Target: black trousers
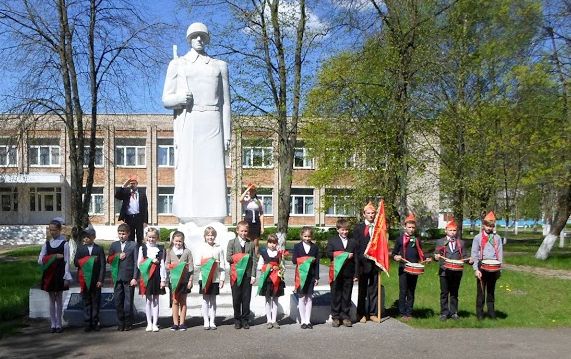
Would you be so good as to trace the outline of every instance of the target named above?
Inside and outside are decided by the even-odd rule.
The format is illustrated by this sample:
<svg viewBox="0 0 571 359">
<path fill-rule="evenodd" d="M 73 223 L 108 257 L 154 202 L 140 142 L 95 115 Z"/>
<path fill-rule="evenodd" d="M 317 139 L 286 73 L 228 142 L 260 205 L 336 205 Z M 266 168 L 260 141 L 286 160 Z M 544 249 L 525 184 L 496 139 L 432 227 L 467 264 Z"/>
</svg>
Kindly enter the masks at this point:
<svg viewBox="0 0 571 359">
<path fill-rule="evenodd" d="M 453 315 L 458 313 L 458 296 L 459 288 L 463 272 L 461 271 L 457 271 L 445 270 L 445 276 L 440 276 L 440 299 L 441 315 L 446 316 Z"/>
<path fill-rule="evenodd" d="M 82 297 L 84 305 L 84 313 L 85 321 L 88 326 L 92 327 L 96 326 L 99 322 L 99 313 L 101 297 L 101 288 L 96 288 L 84 291 L 82 294 Z"/>
<path fill-rule="evenodd" d="M 418 275 L 412 275 L 405 272 L 403 268 L 399 268 L 399 313 L 403 316 L 412 316 L 412 312 L 414 303 L 416 284 L 417 286 Z"/>
<path fill-rule="evenodd" d="M 350 310 L 352 305 L 351 297 L 353 285 L 353 277 L 344 277 L 338 276 L 336 280 L 331 283 L 331 313 L 332 319 L 340 320 L 344 320 L 346 319 L 351 320 L 350 314 Z"/>
<path fill-rule="evenodd" d="M 378 298 L 378 270 L 374 268 L 367 273 L 360 273 L 358 280 L 358 293 L 357 318 L 368 315 L 378 315 L 378 310 L 377 306 Z"/>
<path fill-rule="evenodd" d="M 116 312 L 119 325 L 131 325 L 133 322 L 133 307 L 134 295 L 135 287 L 130 287 L 130 281 L 125 281 L 119 280 L 115 283 L 114 290 L 114 296 Z"/>
<path fill-rule="evenodd" d="M 236 322 L 248 322 L 250 315 L 250 305 L 252 289 L 252 285 L 250 283 L 250 277 L 244 276 L 241 285 L 237 285 L 237 282 L 231 287 L 233 304 L 234 318 Z"/>
<path fill-rule="evenodd" d="M 130 232 L 128 240 L 134 241 L 136 236 L 137 243 L 139 246 L 142 245 L 144 237 L 143 218 L 142 214 L 137 214 L 131 215 L 127 214 L 125 217 L 124 222 L 130 226 Z"/>
<path fill-rule="evenodd" d="M 484 302 L 486 302 L 488 315 L 492 318 L 496 317 L 494 304 L 495 300 L 495 288 L 496 282 L 500 276 L 500 272 L 493 272 L 481 271 L 482 275 L 481 280 L 476 279 L 477 292 L 476 305 L 476 313 L 478 318 L 483 317 L 483 313 Z"/>
</svg>

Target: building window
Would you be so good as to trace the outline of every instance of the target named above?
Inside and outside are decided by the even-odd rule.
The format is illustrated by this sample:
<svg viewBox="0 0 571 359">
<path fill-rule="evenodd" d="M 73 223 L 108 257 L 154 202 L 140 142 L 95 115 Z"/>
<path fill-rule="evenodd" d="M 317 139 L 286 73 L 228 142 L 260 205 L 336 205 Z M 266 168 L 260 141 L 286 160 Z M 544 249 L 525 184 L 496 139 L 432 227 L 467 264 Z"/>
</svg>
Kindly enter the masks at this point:
<svg viewBox="0 0 571 359">
<path fill-rule="evenodd" d="M 28 152 L 29 162 L 31 166 L 60 166 L 60 146 L 54 145 L 31 145 Z"/>
<path fill-rule="evenodd" d="M 262 203 L 264 216 L 265 215 L 273 215 L 273 206 L 272 189 L 270 188 L 258 188 L 257 191 L 257 196 L 261 203 Z"/>
<path fill-rule="evenodd" d="M 14 211 L 14 212 L 18 211 L 18 193 L 17 188 L 9 188 L 3 187 L 5 188 L 0 188 L 0 211 L 5 212 L 10 212 Z"/>
<path fill-rule="evenodd" d="M 61 211 L 62 207 L 61 188 L 57 187 L 30 187 L 30 210 L 39 212 L 42 211 L 50 212 L 55 211 Z"/>
<path fill-rule="evenodd" d="M 145 146 L 116 146 L 116 152 L 115 161 L 117 166 L 130 167 L 145 167 Z"/>
<path fill-rule="evenodd" d="M 88 213 L 91 215 L 99 215 L 104 214 L 103 197 L 103 187 L 92 187 L 91 198 Z"/>
<path fill-rule="evenodd" d="M 16 146 L 4 145 L 0 145 L 0 166 L 17 166 L 17 148 Z"/>
<path fill-rule="evenodd" d="M 174 187 L 158 187 L 158 214 L 169 215 L 173 214 L 173 205 L 174 191 Z"/>
<path fill-rule="evenodd" d="M 174 167 L 175 163 L 174 149 L 174 145 L 159 145 L 158 148 L 158 166 L 161 167 Z"/>
<path fill-rule="evenodd" d="M 258 140 L 256 141 L 244 141 L 242 149 L 242 164 L 243 168 L 273 168 L 273 151 L 272 144 L 271 140 Z"/>
<path fill-rule="evenodd" d="M 337 216 L 354 216 L 356 212 L 354 207 L 352 195 L 350 190 L 336 189 L 326 189 L 325 197 L 326 203 L 327 208 L 326 215 Z"/>
<path fill-rule="evenodd" d="M 291 188 L 291 209 L 290 214 L 295 215 L 314 215 L 314 190 L 310 188 Z"/>
<path fill-rule="evenodd" d="M 307 148 L 303 147 L 296 147 L 294 150 L 294 168 L 305 169 L 313 169 L 314 167 L 313 159 L 309 155 L 309 151 Z"/>
<path fill-rule="evenodd" d="M 94 163 L 96 167 L 102 167 L 103 165 L 103 147 L 101 146 L 96 146 L 95 149 L 95 161 Z M 84 146 L 84 155 L 83 166 L 86 167 L 88 166 L 89 158 L 89 146 Z"/>
</svg>

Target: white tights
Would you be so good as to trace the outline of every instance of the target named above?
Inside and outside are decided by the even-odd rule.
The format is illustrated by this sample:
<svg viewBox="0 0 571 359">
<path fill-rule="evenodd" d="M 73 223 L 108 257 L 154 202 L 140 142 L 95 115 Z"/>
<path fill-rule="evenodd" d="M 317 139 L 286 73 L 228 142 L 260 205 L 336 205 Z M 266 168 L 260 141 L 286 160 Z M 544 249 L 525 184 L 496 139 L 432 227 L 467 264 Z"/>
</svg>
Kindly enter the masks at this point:
<svg viewBox="0 0 571 359">
<path fill-rule="evenodd" d="M 209 295 L 203 294 L 202 308 L 202 313 L 204 321 L 204 327 L 215 327 L 216 307 L 216 295 Z"/>
<path fill-rule="evenodd" d="M 145 312 L 147 321 L 147 325 L 157 325 L 159 312 L 159 295 L 152 295 L 146 297 L 146 301 Z"/>
<path fill-rule="evenodd" d="M 311 315 L 312 307 L 312 297 L 307 295 L 305 296 L 301 296 L 299 297 L 298 308 L 299 311 L 301 324 L 310 324 Z"/>
<path fill-rule="evenodd" d="M 62 316 L 63 310 L 62 306 L 63 302 L 63 294 L 62 290 L 57 292 L 48 292 L 49 298 L 50 303 L 49 304 L 50 317 L 51 323 L 51 328 L 62 328 Z"/>
<path fill-rule="evenodd" d="M 278 297 L 266 297 L 266 301 L 265 306 L 266 311 L 267 323 L 275 323 L 277 320 L 278 301 Z"/>
</svg>

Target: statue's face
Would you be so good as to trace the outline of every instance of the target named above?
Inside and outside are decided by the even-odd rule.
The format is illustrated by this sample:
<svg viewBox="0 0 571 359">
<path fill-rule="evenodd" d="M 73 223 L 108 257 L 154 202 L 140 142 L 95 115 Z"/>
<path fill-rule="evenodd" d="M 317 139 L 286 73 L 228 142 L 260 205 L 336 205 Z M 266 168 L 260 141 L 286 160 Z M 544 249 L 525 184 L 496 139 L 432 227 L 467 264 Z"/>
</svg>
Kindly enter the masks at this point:
<svg viewBox="0 0 571 359">
<path fill-rule="evenodd" d="M 190 40 L 191 46 L 195 51 L 200 52 L 204 51 L 205 45 L 205 35 L 198 33 L 191 35 Z"/>
</svg>

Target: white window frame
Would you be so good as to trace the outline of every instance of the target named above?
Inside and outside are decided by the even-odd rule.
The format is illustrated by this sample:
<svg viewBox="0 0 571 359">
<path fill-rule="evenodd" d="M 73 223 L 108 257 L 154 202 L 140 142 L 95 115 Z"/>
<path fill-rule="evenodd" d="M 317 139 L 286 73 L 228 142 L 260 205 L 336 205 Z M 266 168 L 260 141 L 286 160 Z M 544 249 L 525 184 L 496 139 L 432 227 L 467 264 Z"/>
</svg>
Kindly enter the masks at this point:
<svg viewBox="0 0 571 359">
<path fill-rule="evenodd" d="M 96 153 L 95 154 L 95 162 L 94 164 L 96 168 L 99 168 L 104 166 L 103 153 L 103 146 L 101 145 L 96 145 L 95 148 Z M 84 156 L 83 167 L 88 167 L 89 151 L 89 146 L 84 146 Z M 100 154 L 100 163 L 98 163 L 98 151 Z"/>
<path fill-rule="evenodd" d="M 88 212 L 89 215 L 103 215 L 105 210 L 104 209 L 104 202 L 103 187 L 92 187 L 91 199 L 90 202 Z M 95 204 L 97 201 L 97 199 L 99 199 L 100 207 L 100 212 L 96 211 L 96 207 Z M 95 189 L 98 193 L 92 193 Z M 85 199 L 85 193 L 82 198 Z"/>
<path fill-rule="evenodd" d="M 0 212 L 18 212 L 18 191 L 17 187 L 4 187 L 0 189 Z M 9 204 L 10 210 L 4 210 L 4 202 L 6 199 Z"/>
<path fill-rule="evenodd" d="M 331 199 L 331 204 L 326 210 L 325 215 L 332 217 L 351 217 L 355 216 L 355 211 L 354 209 L 347 211 L 350 213 L 338 213 L 338 207 L 342 207 L 344 210 L 347 205 L 346 203 L 352 199 L 352 195 L 326 194 L 326 198 Z M 342 199 L 344 203 L 338 203 Z"/>
<path fill-rule="evenodd" d="M 162 186 L 158 187 L 157 196 L 157 213 L 159 216 L 164 215 L 173 215 L 173 209 L 174 191 L 174 187 Z M 170 212 L 161 212 L 161 207 L 165 207 L 165 206 L 160 204 L 162 203 L 164 204 L 163 200 L 167 201 L 166 205 L 168 211 L 170 206 Z M 161 193 L 161 188 L 167 188 L 172 189 L 172 193 Z"/>
<path fill-rule="evenodd" d="M 28 152 L 28 161 L 31 167 L 59 167 L 61 160 L 61 149 L 59 145 L 30 145 Z M 42 149 L 48 149 L 48 154 L 49 164 L 41 164 L 41 153 Z M 55 163 L 54 158 L 54 153 L 57 149 L 57 163 Z M 36 156 L 32 156 L 33 149 L 37 150 Z M 33 157 L 35 157 L 35 163 L 31 162 Z"/>
<path fill-rule="evenodd" d="M 116 167 L 142 168 L 146 168 L 146 146 L 132 146 L 116 145 L 115 148 L 115 159 Z M 127 153 L 128 149 L 135 149 L 135 164 L 133 165 L 126 164 L 127 157 Z M 123 150 L 123 154 L 121 162 L 119 159 L 118 153 L 121 148 Z M 139 157 L 142 150 L 143 154 L 143 164 L 139 163 Z"/>
<path fill-rule="evenodd" d="M 157 150 L 157 161 L 158 167 L 175 167 L 175 157 L 174 153 L 175 149 L 174 145 L 158 145 Z M 166 149 L 167 153 L 167 164 L 161 164 L 160 161 L 161 158 L 160 153 L 161 149 Z M 171 152 L 172 154 L 172 164 L 170 160 L 171 156 Z"/>
<path fill-rule="evenodd" d="M 273 159 L 273 148 L 265 146 L 242 146 L 242 168 L 274 168 Z M 254 165 L 254 157 L 256 151 L 260 151 L 262 160 L 261 161 L 262 165 Z"/>
<path fill-rule="evenodd" d="M 314 159 L 309 157 L 309 149 L 305 147 L 295 147 L 294 150 L 294 155 L 293 168 L 298 169 L 314 169 Z M 296 165 L 296 158 L 300 158 L 297 155 L 298 151 L 302 151 L 302 155 L 301 159 L 303 163 L 302 166 L 300 166 Z"/>
<path fill-rule="evenodd" d="M 290 216 L 313 216 L 315 213 L 315 193 L 311 194 L 312 195 L 296 194 L 292 193 L 290 196 Z M 294 209 L 296 208 L 294 205 L 296 200 L 303 200 L 303 213 L 295 213 Z M 307 203 L 310 198 L 311 200 L 311 212 L 307 212 Z M 292 192 L 296 190 L 293 187 Z M 314 191 L 316 191 L 312 188 L 308 188 Z"/>
<path fill-rule="evenodd" d="M 61 187 L 48 187 L 54 190 L 39 190 L 39 188 L 49 188 L 47 187 L 31 187 L 29 195 L 30 195 L 30 212 L 62 212 L 62 194 Z M 53 202 L 53 210 L 46 210 L 46 200 L 49 196 L 53 196 L 52 200 Z M 32 200 L 33 199 L 34 204 L 32 207 Z"/>
<path fill-rule="evenodd" d="M 17 167 L 18 165 L 18 159 L 17 146 L 13 145 L 0 145 L 0 150 L 3 150 L 5 155 L 5 159 L 6 160 L 1 163 L 0 162 L 0 167 Z M 14 162 L 9 161 L 13 158 Z"/>
</svg>

